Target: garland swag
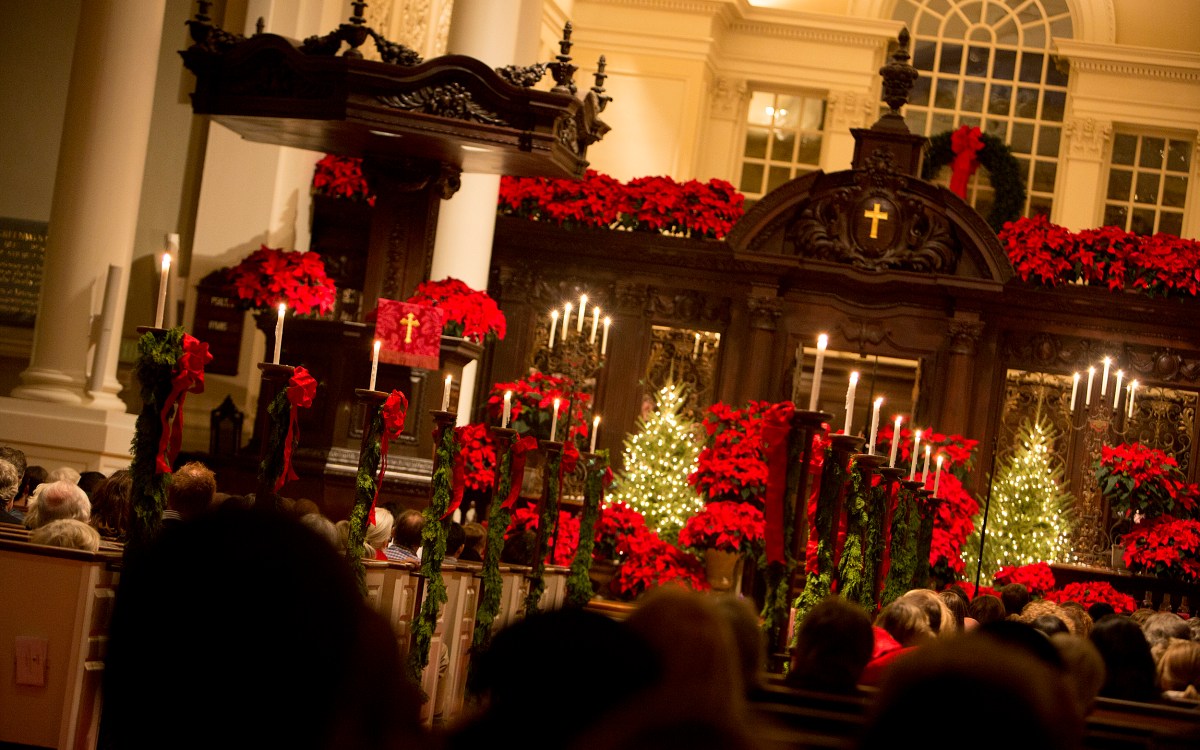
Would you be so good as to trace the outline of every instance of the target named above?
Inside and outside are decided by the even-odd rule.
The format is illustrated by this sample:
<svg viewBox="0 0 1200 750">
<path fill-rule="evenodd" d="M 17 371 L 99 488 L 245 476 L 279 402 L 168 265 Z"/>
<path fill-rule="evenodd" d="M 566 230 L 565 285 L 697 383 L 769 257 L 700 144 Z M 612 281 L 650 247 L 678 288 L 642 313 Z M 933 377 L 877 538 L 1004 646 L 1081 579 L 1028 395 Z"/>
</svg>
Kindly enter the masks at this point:
<svg viewBox="0 0 1200 750">
<path fill-rule="evenodd" d="M 892 548 L 891 563 L 880 604 L 885 606 L 905 593 L 909 590 L 916 570 L 917 544 L 917 533 L 920 523 L 915 491 L 902 485 L 898 491 L 897 507 L 894 513 L 892 527 Z"/>
<path fill-rule="evenodd" d="M 530 578 L 530 585 L 525 604 L 525 615 L 530 616 L 537 612 L 545 587 L 545 564 L 547 541 L 552 539 L 552 525 L 556 524 L 558 517 L 558 498 L 560 490 L 560 469 L 563 459 L 563 449 L 553 453 L 546 469 L 548 480 L 545 486 L 543 508 L 538 523 L 536 554 Z"/>
<path fill-rule="evenodd" d="M 980 134 L 984 146 L 977 154 L 978 164 L 988 170 L 990 183 L 994 191 L 993 205 L 985 220 L 998 233 L 1007 222 L 1019 219 L 1024 209 L 1026 191 L 1022 179 L 1020 166 L 1007 144 L 992 135 Z M 952 143 L 952 131 L 946 131 L 928 138 L 921 176 L 925 181 L 932 181 L 943 167 L 950 165 L 956 156 Z"/>
<path fill-rule="evenodd" d="M 793 641 L 803 619 L 812 608 L 831 593 L 834 570 L 833 556 L 836 543 L 836 512 L 845 481 L 847 468 L 833 459 L 835 454 L 831 446 L 826 445 L 819 493 L 814 521 L 814 526 L 817 534 L 816 571 L 807 577 L 804 588 L 794 605 L 796 611 Z"/>
<path fill-rule="evenodd" d="M 362 560 L 362 555 L 370 513 L 377 491 L 377 481 L 381 459 L 381 438 L 384 428 L 382 407 L 376 409 L 369 426 L 362 453 L 360 457 L 356 477 L 354 501 L 349 520 L 349 534 L 346 550 L 346 556 L 355 574 L 361 594 L 365 597 L 367 593 L 365 577 L 365 567 Z"/>
<path fill-rule="evenodd" d="M 760 614 L 763 622 L 762 627 L 768 638 L 768 643 L 775 644 L 780 629 L 786 625 L 789 610 L 788 591 L 797 563 L 793 552 L 799 484 L 803 472 L 809 471 L 809 467 L 802 464 L 803 451 L 802 432 L 793 428 L 789 436 L 788 455 L 788 469 L 783 504 L 784 543 L 785 561 L 783 565 L 768 565 L 766 572 L 766 591 L 763 608 Z"/>
<path fill-rule="evenodd" d="M 595 527 L 599 514 L 605 487 L 611 474 L 609 470 L 609 451 L 604 449 L 589 457 L 586 472 L 584 500 L 580 518 L 579 543 L 571 562 L 567 588 L 566 604 L 570 606 L 583 607 L 590 601 L 594 593 L 589 574 L 593 554 Z"/>
<path fill-rule="evenodd" d="M 888 504 L 888 482 L 881 481 L 870 489 L 868 499 L 869 507 L 866 540 L 864 575 L 864 586 L 871 596 L 868 605 L 870 611 L 875 611 L 881 587 L 879 577 L 882 571 L 884 552 L 887 545 L 885 524 L 887 520 Z"/>
<path fill-rule="evenodd" d="M 422 533 L 422 556 L 420 574 L 425 580 L 425 593 L 418 616 L 413 624 L 412 642 L 408 660 L 408 675 L 413 684 L 420 685 L 422 673 L 428 664 L 430 647 L 440 608 L 448 599 L 441 571 L 441 566 L 445 556 L 449 520 L 447 516 L 453 494 L 453 468 L 458 450 L 454 429 L 448 426 L 444 429 L 436 451 L 435 470 L 432 477 L 432 500 L 424 511 L 424 527 Z"/>
<path fill-rule="evenodd" d="M 488 508 L 487 529 L 487 540 L 482 568 L 479 601 L 471 647 L 477 652 L 484 650 L 491 644 L 492 627 L 501 605 L 503 582 L 499 572 L 499 565 L 505 543 L 504 533 L 511 519 L 511 511 L 503 505 L 510 492 L 513 481 L 514 450 L 511 444 L 499 462 L 497 479 L 494 492 Z"/>
<path fill-rule="evenodd" d="M 912 581 L 912 588 L 923 588 L 927 586 L 930 573 L 930 557 L 936 512 L 937 500 L 931 496 L 922 498 L 919 494 L 916 503 L 920 513 L 920 520 L 916 537 L 915 564 L 914 575 Z"/>
<path fill-rule="evenodd" d="M 850 488 L 845 500 L 846 518 L 846 536 L 838 567 L 839 592 L 847 600 L 861 605 L 869 611 L 873 609 L 872 592 L 869 577 L 865 574 L 864 541 L 868 525 L 868 496 L 871 491 L 865 470 L 856 462 L 850 469 Z"/>
</svg>

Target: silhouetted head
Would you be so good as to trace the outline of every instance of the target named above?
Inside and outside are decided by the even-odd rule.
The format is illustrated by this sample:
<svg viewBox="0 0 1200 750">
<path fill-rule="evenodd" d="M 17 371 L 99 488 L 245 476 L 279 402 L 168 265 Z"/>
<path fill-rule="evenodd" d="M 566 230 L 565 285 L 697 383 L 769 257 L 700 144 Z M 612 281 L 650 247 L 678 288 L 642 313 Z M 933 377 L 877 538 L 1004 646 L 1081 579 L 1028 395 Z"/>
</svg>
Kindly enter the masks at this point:
<svg viewBox="0 0 1200 750">
<path fill-rule="evenodd" d="M 1104 659 L 1107 675 L 1100 696 L 1137 701 L 1152 701 L 1159 697 L 1155 684 L 1155 666 L 1149 645 L 1141 628 L 1129 618 L 1112 615 L 1095 622 L 1090 638 Z"/>
<path fill-rule="evenodd" d="M 797 628 L 796 642 L 787 679 L 790 684 L 805 689 L 843 693 L 855 691 L 866 664 L 870 661 L 875 643 L 870 618 L 862 608 L 836 595 L 831 595 L 811 608 Z"/>
</svg>

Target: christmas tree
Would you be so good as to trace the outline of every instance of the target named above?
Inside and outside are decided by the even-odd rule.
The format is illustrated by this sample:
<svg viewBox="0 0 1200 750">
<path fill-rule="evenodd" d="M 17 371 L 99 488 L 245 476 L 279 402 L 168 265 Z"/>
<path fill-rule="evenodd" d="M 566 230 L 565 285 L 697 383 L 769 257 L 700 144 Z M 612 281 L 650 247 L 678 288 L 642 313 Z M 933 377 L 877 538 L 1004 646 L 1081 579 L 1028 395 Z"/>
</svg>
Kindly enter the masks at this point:
<svg viewBox="0 0 1200 750">
<path fill-rule="evenodd" d="M 983 555 L 982 580 L 989 584 L 994 573 L 1004 566 L 1021 566 L 1039 562 L 1066 562 L 1070 552 L 1069 538 L 1070 532 L 1069 511 L 1074 499 L 1063 489 L 1063 470 L 1050 461 L 1055 432 L 1051 424 L 1038 414 L 1033 423 L 1023 421 L 1017 436 L 1017 449 L 999 467 L 993 482 Z M 979 550 L 979 532 L 975 531 L 964 545 L 963 556 L 969 575 L 977 570 Z M 981 529 L 982 515 L 974 520 L 976 529 Z"/>
<path fill-rule="evenodd" d="M 662 538 L 673 541 L 688 518 L 701 510 L 704 505 L 703 498 L 685 481 L 695 468 L 700 447 L 695 434 L 695 423 L 680 414 L 684 401 L 684 387 L 670 382 L 657 392 L 655 411 L 639 421 L 638 430 L 625 439 L 623 459 L 624 472 L 619 476 L 608 498 L 609 503 L 620 501 L 644 516 L 648 526 L 657 531 Z"/>
</svg>

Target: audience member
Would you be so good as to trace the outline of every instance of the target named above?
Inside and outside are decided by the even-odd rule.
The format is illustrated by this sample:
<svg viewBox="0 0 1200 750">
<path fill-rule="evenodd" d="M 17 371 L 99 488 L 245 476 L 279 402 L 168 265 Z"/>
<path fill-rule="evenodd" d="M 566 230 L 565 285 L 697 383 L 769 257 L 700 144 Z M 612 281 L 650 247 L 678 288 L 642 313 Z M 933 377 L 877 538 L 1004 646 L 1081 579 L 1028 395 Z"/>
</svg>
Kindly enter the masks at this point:
<svg viewBox="0 0 1200 750">
<path fill-rule="evenodd" d="M 457 562 L 465 547 L 466 540 L 464 528 L 460 523 L 451 521 L 447 531 L 446 547 L 443 562 L 453 564 Z"/>
<path fill-rule="evenodd" d="M 22 477 L 28 468 L 26 456 L 24 452 L 12 446 L 4 445 L 0 445 L 0 460 L 6 461 L 13 465 Z"/>
<path fill-rule="evenodd" d="M 1068 625 L 1074 625 L 1071 629 L 1072 633 L 1085 639 L 1090 637 L 1093 621 L 1090 616 L 1080 603 L 1071 601 L 1060 602 L 1064 614 L 1069 620 Z"/>
<path fill-rule="evenodd" d="M 1058 603 L 1045 599 L 1038 599 L 1031 602 L 1024 607 L 1016 619 L 1033 625 L 1047 635 L 1051 635 L 1062 630 L 1075 634 L 1073 627 L 1074 621 Z M 1048 617 L 1058 620 L 1058 624 L 1048 621 L 1037 622 L 1044 617 Z"/>
<path fill-rule="evenodd" d="M 792 686 L 808 690 L 838 693 L 855 693 L 865 667 L 871 659 L 875 643 L 870 617 L 861 607 L 835 594 L 827 597 L 812 608 L 798 625 L 787 681 Z"/>
<path fill-rule="evenodd" d="M 532 529 L 525 529 L 514 533 L 506 538 L 500 557 L 500 562 L 516 565 L 531 566 L 535 563 L 537 540 L 536 532 Z"/>
<path fill-rule="evenodd" d="M 1050 636 L 1050 641 L 1057 649 L 1064 666 L 1066 678 L 1072 690 L 1080 716 L 1085 717 L 1090 713 L 1105 680 L 1105 669 L 1103 660 L 1099 652 L 1089 639 L 1064 633 L 1060 633 Z"/>
<path fill-rule="evenodd" d="M 1103 658 L 1106 670 L 1106 681 L 1099 694 L 1104 697 L 1147 702 L 1154 702 L 1160 695 L 1156 685 L 1156 669 L 1149 645 L 1141 628 L 1130 619 L 1122 616 L 1110 615 L 1096 622 L 1092 630 L 1091 639 Z"/>
<path fill-rule="evenodd" d="M 1156 614 L 1155 610 L 1146 607 L 1142 607 L 1137 609 L 1129 615 L 1129 619 L 1137 625 L 1141 627 L 1145 621 L 1149 619 L 1152 615 Z"/>
<path fill-rule="evenodd" d="M 42 525 L 32 531 L 29 538 L 31 543 L 93 552 L 98 551 L 101 539 L 98 531 L 85 522 L 75 519 L 58 519 Z"/>
<path fill-rule="evenodd" d="M 23 519 L 33 494 L 39 486 L 46 483 L 48 474 L 43 467 L 35 465 L 26 468 L 21 480 L 20 488 L 14 503 L 13 514 Z"/>
<path fill-rule="evenodd" d="M 1019 616 L 1025 606 L 1029 604 L 1032 598 L 1028 589 L 1024 584 L 1016 583 L 1010 583 L 1001 587 L 1000 592 L 1000 597 L 1006 612 L 1006 616 Z"/>
<path fill-rule="evenodd" d="M 976 629 L 994 640 L 1022 650 L 1056 670 L 1063 671 L 1065 667 L 1058 649 L 1053 646 L 1048 635 L 1036 629 L 1032 624 L 1012 618 L 1006 618 Z"/>
<path fill-rule="evenodd" d="M 385 561 L 389 559 L 385 553 L 386 548 L 391 544 L 394 527 L 394 519 L 392 513 L 386 508 L 380 506 L 374 509 L 375 522 L 368 524 L 365 536 L 365 544 L 368 549 L 363 552 L 365 558 Z"/>
<path fill-rule="evenodd" d="M 92 499 L 94 492 L 107 477 L 102 472 L 96 471 L 83 471 L 77 483 L 79 487 L 83 489 L 90 499 Z"/>
<path fill-rule="evenodd" d="M 860 685 L 878 686 L 883 676 L 890 668 L 891 664 L 902 656 L 911 652 L 936 637 L 930 629 L 927 616 L 922 608 L 915 602 L 899 598 L 888 605 L 876 616 L 872 630 L 874 641 L 872 654 L 860 677 Z"/>
<path fill-rule="evenodd" d="M 339 537 L 337 528 L 331 520 L 318 512 L 308 513 L 300 517 L 299 522 L 329 542 L 334 548 L 340 552 L 344 550 L 344 546 L 339 547 Z"/>
<path fill-rule="evenodd" d="M 459 557 L 463 560 L 482 563 L 487 541 L 487 530 L 482 524 L 475 522 L 463 523 L 464 532 L 466 537 L 464 551 Z"/>
<path fill-rule="evenodd" d="M 50 471 L 47 477 L 47 482 L 65 481 L 74 484 L 78 484 L 81 475 L 79 471 L 71 467 L 63 466 Z"/>
<path fill-rule="evenodd" d="M 422 533 L 425 521 L 421 511 L 406 509 L 395 518 L 393 540 L 385 549 L 385 555 L 391 561 L 416 563 L 420 561 L 419 550 L 422 543 Z"/>
<path fill-rule="evenodd" d="M 19 489 L 21 475 L 17 467 L 6 460 L 0 459 L 0 524 L 22 525 L 22 519 L 12 514 L 13 504 Z"/>
<path fill-rule="evenodd" d="M 211 509 L 216 491 L 216 482 L 214 473 L 203 464 L 197 461 L 191 461 L 178 468 L 172 475 L 167 490 L 167 512 L 164 512 L 164 520 L 175 517 L 167 513 L 177 514 L 178 519 L 186 521 L 193 520 Z"/>
<path fill-rule="evenodd" d="M 905 593 L 901 598 L 915 603 L 922 608 L 928 619 L 930 630 L 937 636 L 951 635 L 959 631 L 953 614 L 944 601 L 937 593 L 929 589 L 914 589 Z"/>
<path fill-rule="evenodd" d="M 1005 607 L 1000 598 L 989 594 L 978 595 L 972 600 L 968 609 L 968 615 L 982 625 L 998 620 L 1004 619 L 1007 615 Z"/>
<path fill-rule="evenodd" d="M 1177 640 L 1172 640 L 1163 648 L 1161 657 L 1158 662 L 1157 674 L 1158 684 L 1164 698 L 1195 703 L 1200 702 L 1200 643 L 1188 640 Z"/>
<path fill-rule="evenodd" d="M 1087 607 L 1087 612 L 1093 623 L 1093 625 L 1105 616 L 1115 614 L 1116 612 L 1112 604 L 1105 602 L 1096 602 Z"/>
<path fill-rule="evenodd" d="M 1190 640 L 1200 642 L 1200 616 L 1191 616 L 1186 622 L 1189 628 L 1190 636 Z"/>
<path fill-rule="evenodd" d="M 12 446 L 0 445 L 0 462 L 6 463 L 12 467 L 15 472 L 17 479 L 13 483 L 7 471 L 0 472 L 0 523 L 14 524 L 21 525 L 24 520 L 24 501 L 22 492 L 23 480 L 27 469 L 26 458 L 24 452 Z"/>
<path fill-rule="evenodd" d="M 744 686 L 748 695 L 761 688 L 766 667 L 766 644 L 758 615 L 751 601 L 740 596 L 729 594 L 722 594 L 714 598 L 718 613 L 722 615 L 731 628 L 737 649 L 738 660 L 741 667 Z"/>
<path fill-rule="evenodd" d="M 32 498 L 25 520 L 25 525 L 32 530 L 55 520 L 71 518 L 88 522 L 91 514 L 91 504 L 86 495 L 76 484 L 66 481 L 53 481 L 41 486 Z"/>
<path fill-rule="evenodd" d="M 125 468 L 114 472 L 97 488 L 91 498 L 92 510 L 90 521 L 104 539 L 124 542 L 129 529 L 131 508 L 132 474 Z"/>
<path fill-rule="evenodd" d="M 965 632 L 967 628 L 967 615 L 969 604 L 968 600 L 964 595 L 953 589 L 948 589 L 937 593 L 953 616 L 956 626 L 957 632 Z"/>
<path fill-rule="evenodd" d="M 1157 662 L 1170 640 L 1177 639 L 1188 640 L 1190 636 L 1190 630 L 1185 620 L 1173 613 L 1164 611 L 1153 614 L 1142 623 L 1142 630 L 1151 648 L 1151 652 Z"/>
</svg>

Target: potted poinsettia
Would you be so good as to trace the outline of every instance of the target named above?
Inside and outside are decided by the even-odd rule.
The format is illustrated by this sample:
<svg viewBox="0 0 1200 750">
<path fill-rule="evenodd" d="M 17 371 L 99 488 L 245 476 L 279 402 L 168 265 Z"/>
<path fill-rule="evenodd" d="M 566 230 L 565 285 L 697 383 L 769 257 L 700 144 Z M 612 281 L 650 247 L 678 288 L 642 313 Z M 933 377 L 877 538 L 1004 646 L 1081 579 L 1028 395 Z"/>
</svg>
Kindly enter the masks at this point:
<svg viewBox="0 0 1200 750">
<path fill-rule="evenodd" d="M 1102 446 L 1101 455 L 1096 465 L 1097 484 L 1112 513 L 1113 566 L 1119 569 L 1128 562 L 1132 553 L 1129 546 L 1134 536 L 1145 545 L 1148 533 L 1139 529 L 1142 523 L 1155 521 L 1161 518 L 1188 519 L 1195 517 L 1198 511 L 1197 499 L 1200 493 L 1196 485 L 1186 483 L 1184 474 L 1175 457 L 1137 442 L 1112 446 Z M 1153 572 L 1157 566 L 1133 555 L 1136 564 Z"/>
<path fill-rule="evenodd" d="M 1015 583 L 1023 584 L 1031 595 L 1040 597 L 1055 587 L 1055 579 L 1049 564 L 1045 562 L 1038 562 L 1021 566 L 1003 566 L 993 577 L 994 584 L 998 587 Z"/>
<path fill-rule="evenodd" d="M 752 505 L 734 501 L 718 501 L 707 504 L 702 511 L 688 519 L 679 534 L 680 545 L 703 551 L 710 584 L 714 590 L 730 590 L 740 578 L 740 572 L 746 556 L 757 553 L 764 541 L 765 523 L 763 513 Z"/>
<path fill-rule="evenodd" d="M 486 292 L 474 290 L 459 279 L 447 278 L 436 281 L 427 281 L 420 284 L 407 302 L 435 306 L 444 312 L 444 336 L 460 338 L 479 344 L 505 338 L 506 332 L 506 320 L 496 303 Z"/>
<path fill-rule="evenodd" d="M 226 280 L 245 309 L 272 310 L 280 303 L 286 304 L 296 315 L 327 314 L 332 310 L 336 295 L 335 283 L 327 276 L 323 258 L 316 252 L 289 251 L 263 245 L 235 266 L 224 270 Z"/>
<path fill-rule="evenodd" d="M 1071 582 L 1059 589 L 1046 592 L 1045 598 L 1059 603 L 1069 601 L 1075 602 L 1088 609 L 1095 603 L 1106 603 L 1112 606 L 1117 614 L 1130 614 L 1137 608 L 1137 604 L 1133 597 L 1118 591 L 1109 583 L 1102 581 Z"/>
<path fill-rule="evenodd" d="M 1157 576 L 1192 583 L 1200 582 L 1200 521 L 1189 519 L 1178 519 L 1165 515 L 1136 525 L 1133 530 L 1122 538 L 1124 546 L 1124 562 L 1131 572 Z"/>
</svg>

